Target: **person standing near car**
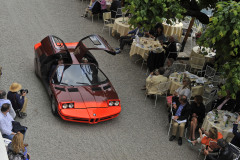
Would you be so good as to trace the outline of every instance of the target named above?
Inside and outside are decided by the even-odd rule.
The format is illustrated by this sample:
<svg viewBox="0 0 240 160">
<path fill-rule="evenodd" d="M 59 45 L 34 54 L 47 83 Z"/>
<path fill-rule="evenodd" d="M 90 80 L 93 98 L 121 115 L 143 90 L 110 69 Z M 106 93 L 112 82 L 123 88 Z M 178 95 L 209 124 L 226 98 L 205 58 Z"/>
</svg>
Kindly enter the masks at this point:
<svg viewBox="0 0 240 160">
<path fill-rule="evenodd" d="M 6 103 L 10 105 L 10 109 L 9 114 L 12 116 L 13 120 L 16 116 L 16 114 L 13 108 L 10 100 L 6 99 L 6 92 L 4 90 L 0 90 L 0 109 L 4 103 Z"/>
<path fill-rule="evenodd" d="M 27 91 L 25 90 L 21 90 L 23 91 L 19 94 L 20 93 L 16 93 L 22 89 L 22 88 L 21 84 L 17 83 L 12 83 L 9 89 L 9 91 L 7 95 L 7 99 L 9 99 L 11 101 L 13 108 L 17 114 L 20 118 L 25 118 L 27 116 L 26 111 L 27 103 L 28 99 L 26 97 Z"/>
</svg>

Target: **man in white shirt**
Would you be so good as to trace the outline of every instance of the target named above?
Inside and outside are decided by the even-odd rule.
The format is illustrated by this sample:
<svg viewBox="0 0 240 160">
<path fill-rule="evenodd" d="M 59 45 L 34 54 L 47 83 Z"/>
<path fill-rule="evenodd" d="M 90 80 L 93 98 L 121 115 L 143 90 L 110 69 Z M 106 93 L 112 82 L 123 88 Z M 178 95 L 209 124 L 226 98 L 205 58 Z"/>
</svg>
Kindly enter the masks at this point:
<svg viewBox="0 0 240 160">
<path fill-rule="evenodd" d="M 10 104 L 10 109 L 9 114 L 12 116 L 13 120 L 16 116 L 16 114 L 13 108 L 10 100 L 6 99 L 6 92 L 4 90 L 0 90 L 0 109 L 4 103 Z"/>
<path fill-rule="evenodd" d="M 12 131 L 13 127 L 12 125 L 12 121 L 14 121 L 10 114 L 9 113 L 10 108 L 10 104 L 6 103 L 4 103 L 1 108 L 0 117 L 0 130 L 4 139 L 5 138 L 12 140 L 13 136 L 17 133 L 13 132 Z"/>
</svg>

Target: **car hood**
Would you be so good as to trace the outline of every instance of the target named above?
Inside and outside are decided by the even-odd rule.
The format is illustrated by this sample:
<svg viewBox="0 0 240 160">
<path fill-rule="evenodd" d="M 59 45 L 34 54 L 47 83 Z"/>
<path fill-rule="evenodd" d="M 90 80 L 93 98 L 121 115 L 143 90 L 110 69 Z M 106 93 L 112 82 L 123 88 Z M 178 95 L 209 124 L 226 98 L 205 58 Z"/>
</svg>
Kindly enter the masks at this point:
<svg viewBox="0 0 240 160">
<path fill-rule="evenodd" d="M 107 100 L 110 99 L 118 99 L 118 97 L 112 85 L 108 84 L 107 85 L 95 86 L 86 86 L 72 87 L 68 87 L 56 85 L 53 85 L 53 89 L 55 93 L 56 98 L 58 101 L 59 102 L 73 102 L 75 103 L 75 107 L 73 108 L 104 108 L 108 107 Z"/>
</svg>

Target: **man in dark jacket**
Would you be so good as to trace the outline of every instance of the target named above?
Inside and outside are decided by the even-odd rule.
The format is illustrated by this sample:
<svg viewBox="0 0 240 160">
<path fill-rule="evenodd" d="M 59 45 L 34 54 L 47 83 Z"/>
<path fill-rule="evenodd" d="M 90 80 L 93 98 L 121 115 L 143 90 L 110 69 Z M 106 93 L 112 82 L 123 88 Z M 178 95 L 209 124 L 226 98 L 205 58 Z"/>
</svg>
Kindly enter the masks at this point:
<svg viewBox="0 0 240 160">
<path fill-rule="evenodd" d="M 191 110 L 190 106 L 187 100 L 187 97 L 183 95 L 180 95 L 179 100 L 180 104 L 178 106 L 175 104 L 173 104 L 173 108 L 172 125 L 173 125 L 172 130 L 172 135 L 169 140 L 169 141 L 173 141 L 176 137 L 177 131 L 179 127 L 179 135 L 178 144 L 181 145 L 182 145 L 182 138 L 184 134 L 185 126 L 189 117 Z"/>
<path fill-rule="evenodd" d="M 163 48 L 165 49 L 166 53 L 165 52 L 166 56 L 166 57 L 170 58 L 174 58 L 172 59 L 176 60 L 178 55 L 177 53 L 177 49 L 176 42 L 174 38 L 175 37 L 170 36 L 168 42 L 164 42 Z"/>
<path fill-rule="evenodd" d="M 113 0 L 113 2 L 112 2 L 110 7 L 111 15 L 112 18 L 119 18 L 114 16 L 116 16 L 117 9 L 120 8 L 121 8 L 121 2 L 118 0 Z M 120 14 L 119 17 L 121 17 Z"/>
<path fill-rule="evenodd" d="M 96 0 L 92 0 L 92 5 L 85 9 L 85 14 L 82 15 L 82 17 L 85 17 L 83 18 L 87 17 L 89 12 L 93 14 L 96 14 L 101 13 L 101 4 Z"/>
<path fill-rule="evenodd" d="M 138 23 L 137 25 L 137 29 L 136 27 L 135 29 L 128 32 L 125 36 L 121 36 L 120 39 L 120 48 L 116 48 L 117 51 L 116 52 L 117 54 L 121 52 L 126 44 L 129 44 L 133 42 L 133 40 L 136 36 L 141 37 L 145 36 L 144 35 L 144 28 L 143 28 L 141 23 Z"/>
<path fill-rule="evenodd" d="M 217 145 L 220 146 L 220 150 L 217 156 L 211 155 L 211 151 L 209 154 L 209 151 L 205 149 L 204 152 L 205 155 L 207 155 L 206 159 L 209 160 L 233 160 L 233 153 L 229 145 L 226 141 L 227 140 L 221 139 L 220 139 L 217 141 Z"/>
<path fill-rule="evenodd" d="M 22 87 L 21 84 L 17 83 L 12 83 L 12 84 L 9 89 L 10 90 L 7 95 L 7 99 L 9 99 L 11 101 L 13 109 L 14 109 L 17 114 L 20 118 L 25 118 L 27 116 L 26 112 L 27 102 L 27 98 L 25 97 L 27 93 L 28 92 L 24 91 L 19 94 L 17 92 L 21 90 Z"/>
<path fill-rule="evenodd" d="M 233 131 L 234 137 L 231 142 L 231 143 L 240 148 L 240 133 L 238 131 L 238 124 L 240 120 L 240 116 L 239 115 L 236 121 L 233 125 Z"/>
<path fill-rule="evenodd" d="M 212 109 L 225 110 L 230 111 L 234 110 L 236 103 L 236 101 L 235 100 L 231 98 L 231 96 L 230 92 L 227 92 L 227 96 L 223 97 L 219 97 L 217 100 L 213 101 L 212 105 Z"/>
</svg>

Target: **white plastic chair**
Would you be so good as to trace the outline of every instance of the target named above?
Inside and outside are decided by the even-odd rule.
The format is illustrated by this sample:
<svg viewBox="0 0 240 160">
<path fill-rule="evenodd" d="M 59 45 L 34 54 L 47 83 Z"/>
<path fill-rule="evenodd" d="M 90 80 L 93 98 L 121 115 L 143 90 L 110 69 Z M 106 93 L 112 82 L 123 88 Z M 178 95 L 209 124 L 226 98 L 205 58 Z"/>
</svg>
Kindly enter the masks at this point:
<svg viewBox="0 0 240 160">
<path fill-rule="evenodd" d="M 104 25 L 102 29 L 102 33 L 104 29 L 109 29 L 109 37 L 111 33 L 110 31 L 112 30 L 110 29 L 113 28 L 113 23 L 111 21 L 111 12 L 105 12 L 104 14 L 103 12 L 103 17 Z"/>
<path fill-rule="evenodd" d="M 165 97 L 166 100 L 167 94 L 167 93 L 169 89 L 171 82 L 172 81 L 166 81 L 168 82 L 159 83 L 157 86 L 157 93 L 153 93 L 155 96 L 155 107 L 156 105 L 158 95 L 164 97 Z M 146 95 L 145 99 L 146 101 L 146 97 L 150 94 L 153 94 L 147 90 L 146 91 Z"/>
</svg>

